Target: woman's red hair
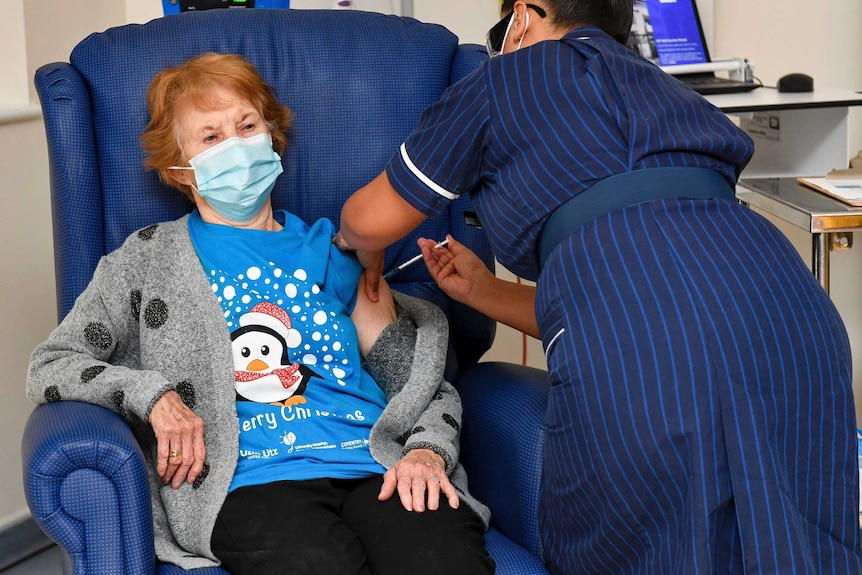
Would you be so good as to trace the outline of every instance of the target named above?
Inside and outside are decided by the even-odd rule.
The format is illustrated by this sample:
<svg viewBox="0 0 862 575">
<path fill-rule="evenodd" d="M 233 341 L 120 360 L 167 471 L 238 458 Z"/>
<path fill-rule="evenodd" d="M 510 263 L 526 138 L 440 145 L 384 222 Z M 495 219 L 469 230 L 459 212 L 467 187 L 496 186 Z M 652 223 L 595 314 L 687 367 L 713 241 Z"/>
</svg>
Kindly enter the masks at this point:
<svg viewBox="0 0 862 575">
<path fill-rule="evenodd" d="M 162 181 L 179 189 L 191 199 L 191 190 L 186 186 L 180 184 L 169 175 L 169 167 L 187 164 L 188 158 L 183 157 L 178 130 L 177 110 L 189 103 L 201 109 L 208 109 L 220 103 L 213 100 L 214 88 L 221 88 L 231 91 L 251 104 L 261 115 L 268 125 L 275 151 L 282 155 L 288 144 L 287 133 L 292 124 L 293 115 L 289 108 L 276 100 L 274 91 L 260 76 L 252 64 L 238 55 L 209 53 L 204 53 L 177 66 L 163 70 L 154 77 L 148 91 L 148 104 L 150 120 L 141 138 L 146 157 L 146 169 L 156 169 Z"/>
</svg>

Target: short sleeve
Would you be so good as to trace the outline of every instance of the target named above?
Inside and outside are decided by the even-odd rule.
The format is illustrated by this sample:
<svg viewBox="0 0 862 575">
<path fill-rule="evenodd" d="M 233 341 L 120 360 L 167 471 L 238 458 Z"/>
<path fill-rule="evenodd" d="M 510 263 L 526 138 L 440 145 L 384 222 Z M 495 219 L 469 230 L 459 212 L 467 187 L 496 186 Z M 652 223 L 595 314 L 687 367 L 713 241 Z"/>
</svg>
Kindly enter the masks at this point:
<svg viewBox="0 0 862 575">
<path fill-rule="evenodd" d="M 335 232 L 335 228 L 332 222 L 325 218 L 321 218 L 310 228 L 308 241 L 314 245 L 317 252 L 327 254 L 328 262 L 327 262 L 324 282 L 321 288 L 324 292 L 336 298 L 344 304 L 349 314 L 353 310 L 357 295 L 358 283 L 363 268 L 353 253 L 342 252 L 332 242 Z"/>
<path fill-rule="evenodd" d="M 481 178 L 484 149 L 487 138 L 489 109 L 487 91 L 487 67 L 483 66 L 446 90 L 438 102 L 428 107 L 423 113 L 418 124 L 389 163 L 386 170 L 390 183 L 397 192 L 416 209 L 429 217 L 441 213 L 451 201 L 477 187 Z"/>
</svg>

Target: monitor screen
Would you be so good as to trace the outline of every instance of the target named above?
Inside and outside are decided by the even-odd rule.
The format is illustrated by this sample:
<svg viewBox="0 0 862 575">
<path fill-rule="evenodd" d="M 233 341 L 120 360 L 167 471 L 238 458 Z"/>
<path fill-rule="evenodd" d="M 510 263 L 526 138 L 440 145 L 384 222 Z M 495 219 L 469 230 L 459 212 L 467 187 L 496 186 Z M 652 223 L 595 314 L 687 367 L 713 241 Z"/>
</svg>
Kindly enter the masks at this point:
<svg viewBox="0 0 862 575">
<path fill-rule="evenodd" d="M 180 0 L 180 9 L 182 12 L 196 10 L 203 10 L 219 8 L 254 8 L 254 0 Z"/>
<path fill-rule="evenodd" d="M 701 64 L 709 61 L 708 53 L 694 0 L 634 0 L 634 16 L 628 46 L 634 51 L 660 66 L 668 66 L 690 64 Z"/>
<path fill-rule="evenodd" d="M 181 12 L 226 8 L 273 8 L 288 9 L 290 6 L 290 0 L 162 0 L 164 12 L 165 16 L 177 14 Z"/>
</svg>

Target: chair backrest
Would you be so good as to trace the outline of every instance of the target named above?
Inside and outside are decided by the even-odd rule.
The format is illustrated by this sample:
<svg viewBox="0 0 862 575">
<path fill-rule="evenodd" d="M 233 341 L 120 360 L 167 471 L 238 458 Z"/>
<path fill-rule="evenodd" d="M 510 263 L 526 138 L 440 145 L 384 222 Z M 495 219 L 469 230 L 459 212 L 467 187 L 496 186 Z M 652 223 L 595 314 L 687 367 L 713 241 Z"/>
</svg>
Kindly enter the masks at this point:
<svg viewBox="0 0 862 575">
<path fill-rule="evenodd" d="M 148 120 L 145 92 L 156 72 L 204 52 L 237 53 L 249 59 L 296 116 L 290 146 L 283 158 L 284 170 L 273 193 L 274 207 L 287 209 L 310 223 L 323 216 L 338 224 L 341 205 L 351 193 L 378 175 L 417 121 L 424 108 L 436 100 L 449 85 L 476 68 L 485 59 L 484 50 L 474 45 L 458 46 L 457 37 L 443 27 L 398 17 L 357 11 L 255 9 L 190 12 L 161 18 L 143 25 L 126 25 L 89 36 L 73 50 L 69 63 L 49 64 L 38 69 L 35 80 L 44 115 L 50 161 L 59 318 L 64 316 L 89 281 L 100 257 L 118 247 L 130 233 L 151 223 L 178 218 L 193 206 L 176 191 L 160 183 L 155 173 L 145 171 L 139 138 Z M 494 323 L 441 295 L 422 265 L 416 265 L 393 277 L 393 288 L 432 300 L 449 315 L 458 363 L 472 363 L 491 345 Z M 465 224 L 464 212 L 472 209 L 466 197 L 455 202 L 444 216 L 426 221 L 417 231 L 387 250 L 387 268 L 417 254 L 416 236 L 443 238 L 448 232 L 463 240 L 491 266 L 493 259 L 483 233 Z"/>
</svg>

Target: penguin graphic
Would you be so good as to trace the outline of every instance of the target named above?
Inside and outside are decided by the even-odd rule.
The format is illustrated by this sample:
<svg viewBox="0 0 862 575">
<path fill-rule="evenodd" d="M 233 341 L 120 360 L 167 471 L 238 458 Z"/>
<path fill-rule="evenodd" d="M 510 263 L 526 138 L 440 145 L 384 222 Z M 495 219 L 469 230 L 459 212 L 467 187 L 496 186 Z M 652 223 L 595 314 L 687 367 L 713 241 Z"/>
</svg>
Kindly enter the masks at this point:
<svg viewBox="0 0 862 575">
<path fill-rule="evenodd" d="M 289 361 L 288 351 L 299 346 L 302 338 L 299 332 L 293 329 L 289 314 L 281 308 L 269 302 L 261 302 L 239 318 L 240 327 L 231 333 L 233 357 L 235 368 L 235 387 L 238 400 L 289 406 L 306 403 L 304 394 L 309 380 L 319 375 L 306 366 Z"/>
</svg>

